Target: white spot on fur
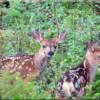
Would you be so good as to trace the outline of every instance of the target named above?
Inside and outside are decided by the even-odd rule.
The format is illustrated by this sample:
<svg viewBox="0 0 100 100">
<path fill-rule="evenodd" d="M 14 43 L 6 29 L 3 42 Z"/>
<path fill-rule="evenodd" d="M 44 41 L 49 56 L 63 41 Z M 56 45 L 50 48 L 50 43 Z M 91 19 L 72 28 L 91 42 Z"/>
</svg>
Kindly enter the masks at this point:
<svg viewBox="0 0 100 100">
<path fill-rule="evenodd" d="M 34 64 L 32 60 L 31 64 L 33 65 Z"/>
<path fill-rule="evenodd" d="M 22 75 L 25 77 L 26 77 L 26 75 Z"/>
<path fill-rule="evenodd" d="M 28 69 L 31 73 L 32 69 L 31 68 Z"/>
<path fill-rule="evenodd" d="M 13 70 L 10 70 L 10 73 L 13 73 Z"/>
<path fill-rule="evenodd" d="M 25 63 L 26 62 L 22 62 L 21 66 L 22 64 L 22 67 Z"/>
<path fill-rule="evenodd" d="M 30 74 L 27 74 L 27 77 L 30 77 Z"/>
<path fill-rule="evenodd" d="M 17 67 L 20 69 L 22 69 L 22 66 Z"/>
</svg>

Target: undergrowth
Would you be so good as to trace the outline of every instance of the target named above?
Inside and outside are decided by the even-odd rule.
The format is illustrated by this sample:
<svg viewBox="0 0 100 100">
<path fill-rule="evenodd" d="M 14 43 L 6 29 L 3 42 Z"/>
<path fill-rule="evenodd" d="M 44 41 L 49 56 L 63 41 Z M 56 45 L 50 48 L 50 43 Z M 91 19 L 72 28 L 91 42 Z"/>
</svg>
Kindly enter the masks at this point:
<svg viewBox="0 0 100 100">
<path fill-rule="evenodd" d="M 93 3 L 88 1 L 86 2 L 79 2 L 82 0 L 80 0 L 76 2 L 69 2 L 65 0 L 63 2 L 57 1 L 59 2 L 54 2 L 54 0 L 40 1 L 29 3 L 31 2 L 19 2 L 19 0 L 10 0 L 10 8 L 6 8 L 2 6 L 0 8 L 0 18 L 1 22 L 0 27 L 0 56 L 6 56 L 15 55 L 19 53 L 23 53 L 32 54 L 38 51 L 39 47 L 40 47 L 39 44 L 34 41 L 28 34 L 32 29 L 33 28 L 39 29 L 40 31 L 44 32 L 44 37 L 47 38 L 51 38 L 57 35 L 63 31 L 63 30 L 67 30 L 67 36 L 63 43 L 58 46 L 57 50 L 45 71 L 42 72 L 40 76 L 37 80 L 33 80 L 26 84 L 23 83 L 23 82 L 18 75 L 10 75 L 8 72 L 4 71 L 0 72 L 2 73 L 0 79 L 0 94 L 2 99 L 54 99 L 54 91 L 56 87 L 58 81 L 62 74 L 63 73 L 67 70 L 73 67 L 74 67 L 82 61 L 84 57 L 85 52 L 84 48 L 86 47 L 86 42 L 91 39 L 95 41 L 100 39 L 100 35 L 99 31 L 100 27 L 99 23 L 100 19 L 100 16 L 98 15 L 94 12 Z M 91 86 L 90 86 L 88 91 L 84 97 L 82 97 L 83 100 L 92 99 L 99 100 L 100 98 L 100 73 L 99 69 L 95 79 L 95 80 Z M 9 84 L 12 79 L 16 80 L 15 84 Z"/>
</svg>

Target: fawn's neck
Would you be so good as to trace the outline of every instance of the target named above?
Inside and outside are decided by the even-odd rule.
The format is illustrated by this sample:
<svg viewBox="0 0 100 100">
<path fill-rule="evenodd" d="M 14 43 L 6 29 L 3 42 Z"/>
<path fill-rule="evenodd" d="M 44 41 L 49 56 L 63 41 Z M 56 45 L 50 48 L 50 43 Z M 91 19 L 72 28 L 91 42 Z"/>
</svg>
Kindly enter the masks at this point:
<svg viewBox="0 0 100 100">
<path fill-rule="evenodd" d="M 35 61 L 34 59 L 36 67 L 41 71 L 42 70 L 46 67 L 47 67 L 48 63 L 49 60 L 45 54 L 45 53 L 39 51 L 39 52 L 35 54 Z"/>
<path fill-rule="evenodd" d="M 89 59 L 85 59 L 84 62 L 84 66 L 86 69 L 87 67 L 89 71 L 88 75 L 89 73 L 89 79 L 90 81 L 89 80 L 90 83 L 94 81 L 93 80 L 96 74 L 96 71 L 97 67 L 91 64 L 88 60 Z"/>
</svg>

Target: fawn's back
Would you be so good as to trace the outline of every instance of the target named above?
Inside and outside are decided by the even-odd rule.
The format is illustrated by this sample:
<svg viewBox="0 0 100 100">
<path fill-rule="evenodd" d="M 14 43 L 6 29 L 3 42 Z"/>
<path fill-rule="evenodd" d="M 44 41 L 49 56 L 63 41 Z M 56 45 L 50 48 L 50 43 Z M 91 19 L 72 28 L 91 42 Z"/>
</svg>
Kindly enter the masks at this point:
<svg viewBox="0 0 100 100">
<path fill-rule="evenodd" d="M 22 56 L 12 57 L 8 57 L 2 58 L 2 65 L 4 69 L 8 69 L 10 72 L 11 73 L 16 73 L 16 72 L 20 74 L 22 77 L 23 78 L 30 77 L 34 77 L 38 76 L 40 72 L 36 66 L 35 67 L 34 59 L 34 55 L 28 55 L 26 56 Z"/>
</svg>

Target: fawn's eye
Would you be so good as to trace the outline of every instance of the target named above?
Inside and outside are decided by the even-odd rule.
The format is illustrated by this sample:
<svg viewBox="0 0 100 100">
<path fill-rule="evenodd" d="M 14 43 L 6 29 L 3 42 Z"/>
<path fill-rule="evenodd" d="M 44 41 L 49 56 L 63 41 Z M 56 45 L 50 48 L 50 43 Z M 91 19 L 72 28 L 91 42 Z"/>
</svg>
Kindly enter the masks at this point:
<svg viewBox="0 0 100 100">
<path fill-rule="evenodd" d="M 55 50 L 57 46 L 54 46 Z"/>
<path fill-rule="evenodd" d="M 46 45 L 43 45 L 43 48 L 46 48 Z"/>
<path fill-rule="evenodd" d="M 98 57 L 100 60 L 100 55 Z"/>
</svg>

